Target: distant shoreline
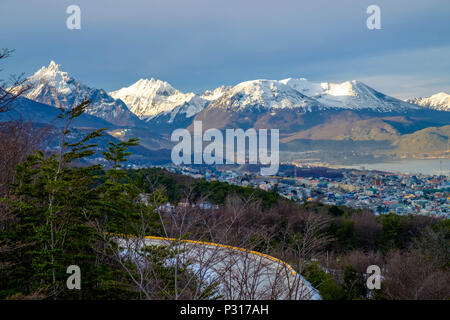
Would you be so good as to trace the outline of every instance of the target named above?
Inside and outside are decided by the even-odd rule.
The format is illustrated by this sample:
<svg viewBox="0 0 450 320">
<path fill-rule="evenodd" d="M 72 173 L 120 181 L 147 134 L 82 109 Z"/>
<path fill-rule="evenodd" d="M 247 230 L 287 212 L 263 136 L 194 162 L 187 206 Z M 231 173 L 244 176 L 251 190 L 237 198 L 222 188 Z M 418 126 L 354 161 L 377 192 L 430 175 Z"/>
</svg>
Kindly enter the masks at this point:
<svg viewBox="0 0 450 320">
<path fill-rule="evenodd" d="M 372 163 L 366 163 L 350 165 L 330 165 L 331 168 L 337 168 L 374 170 L 412 174 L 439 175 L 450 175 L 450 159 L 422 159 L 400 160 L 393 160 L 388 162 Z"/>
</svg>

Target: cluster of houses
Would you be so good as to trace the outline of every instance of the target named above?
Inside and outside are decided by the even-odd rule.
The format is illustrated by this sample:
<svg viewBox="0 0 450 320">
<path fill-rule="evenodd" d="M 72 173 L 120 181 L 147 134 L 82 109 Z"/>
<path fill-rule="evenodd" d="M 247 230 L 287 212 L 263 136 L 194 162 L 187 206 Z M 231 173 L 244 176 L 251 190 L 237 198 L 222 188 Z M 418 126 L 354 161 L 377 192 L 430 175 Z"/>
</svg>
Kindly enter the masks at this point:
<svg viewBox="0 0 450 320">
<path fill-rule="evenodd" d="M 258 188 L 267 191 L 274 191 L 287 198 L 298 202 L 313 201 L 319 201 L 327 204 L 342 205 L 358 208 L 368 208 L 377 214 L 392 213 L 403 215 L 411 214 L 434 215 L 450 217 L 450 176 L 433 176 L 417 174 L 413 175 L 364 170 L 342 170 L 341 175 L 334 177 L 298 177 L 280 176 L 264 177 L 254 174 L 231 169 L 223 170 L 218 170 L 214 168 L 168 167 L 171 171 L 210 181 L 221 181 L 245 187 Z"/>
</svg>

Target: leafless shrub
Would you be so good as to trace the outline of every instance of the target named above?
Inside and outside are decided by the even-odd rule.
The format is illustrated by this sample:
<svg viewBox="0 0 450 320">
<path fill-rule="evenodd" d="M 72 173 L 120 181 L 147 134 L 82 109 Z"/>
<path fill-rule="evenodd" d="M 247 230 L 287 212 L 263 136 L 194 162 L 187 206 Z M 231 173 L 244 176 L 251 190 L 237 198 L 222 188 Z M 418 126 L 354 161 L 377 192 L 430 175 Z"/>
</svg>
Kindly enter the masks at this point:
<svg viewBox="0 0 450 320">
<path fill-rule="evenodd" d="M 380 266 L 380 269 L 384 264 L 384 260 L 381 253 L 372 251 L 366 253 L 361 250 L 354 250 L 344 255 L 340 261 L 340 265 L 343 267 L 347 266 L 351 266 L 353 270 L 359 273 L 363 274 L 367 272 L 367 267 L 371 265 L 375 265 Z"/>
<path fill-rule="evenodd" d="M 366 250 L 372 250 L 376 248 L 376 244 L 377 238 L 381 235 L 382 228 L 381 224 L 376 221 L 376 217 L 372 212 L 366 211 L 362 211 L 362 212 L 355 214 L 352 218 L 354 222 L 354 225 L 360 246 Z"/>
<path fill-rule="evenodd" d="M 432 299 L 441 300 L 446 300 L 450 299 L 450 274 L 442 269 L 437 265 L 422 255 L 416 250 L 411 250 L 407 252 L 401 252 L 397 251 L 389 253 L 387 260 L 386 269 L 384 276 L 383 286 L 386 293 L 390 299 L 409 300 L 427 300 Z"/>
<path fill-rule="evenodd" d="M 0 145 L 0 195 L 4 195 L 7 194 L 8 184 L 14 180 L 15 168 L 18 164 L 24 161 L 28 155 L 38 149 L 49 133 L 49 127 L 42 126 L 38 126 L 32 123 L 21 120 L 16 121 L 0 122 L 0 141 L 3 141 Z"/>
<path fill-rule="evenodd" d="M 46 129 L 34 125 L 30 122 L 19 120 L 4 121 L 0 123 L 0 196 L 7 194 L 7 186 L 13 179 L 16 165 L 23 161 L 30 153 L 36 149 L 43 140 L 44 133 Z M 9 80 L 0 80 L 0 114 L 10 110 L 15 100 L 21 96 L 31 88 L 30 84 L 26 80 L 23 76 L 16 76 L 12 75 Z M 0 51 L 0 61 L 10 56 L 14 51 L 6 48 Z"/>
<path fill-rule="evenodd" d="M 29 90 L 30 90 L 31 86 L 24 77 L 22 73 L 20 76 L 11 75 L 9 80 L 0 80 L 0 113 L 5 112 L 10 110 L 13 102 L 19 97 Z M 0 49 L 0 60 L 10 57 L 14 50 L 6 49 Z"/>
</svg>

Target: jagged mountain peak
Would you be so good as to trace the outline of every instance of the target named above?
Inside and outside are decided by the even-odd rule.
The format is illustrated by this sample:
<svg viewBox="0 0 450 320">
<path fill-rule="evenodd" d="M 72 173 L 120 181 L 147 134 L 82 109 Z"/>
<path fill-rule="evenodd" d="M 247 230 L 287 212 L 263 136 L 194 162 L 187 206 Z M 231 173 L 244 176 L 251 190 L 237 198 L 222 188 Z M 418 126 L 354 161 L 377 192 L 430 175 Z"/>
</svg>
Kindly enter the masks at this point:
<svg viewBox="0 0 450 320">
<path fill-rule="evenodd" d="M 47 67 L 43 66 L 36 72 L 31 76 L 26 79 L 32 86 L 32 91 L 28 95 L 32 97 L 42 90 L 42 86 L 49 86 L 53 87 L 56 91 L 62 94 L 70 94 L 75 88 L 74 80 L 69 75 L 67 72 L 63 71 L 61 65 L 57 64 L 52 60 Z"/>
<path fill-rule="evenodd" d="M 405 101 L 416 104 L 420 106 L 425 107 L 436 110 L 446 111 L 450 111 L 450 95 L 445 92 L 440 92 L 435 94 L 428 97 L 421 97 L 413 99 L 405 100 Z"/>
<path fill-rule="evenodd" d="M 48 66 L 43 66 L 35 73 L 51 73 L 64 72 L 61 65 L 56 63 L 54 60 L 51 60 Z"/>
<path fill-rule="evenodd" d="M 161 80 L 155 79 L 152 77 L 151 79 L 145 78 L 140 79 L 129 87 L 123 89 L 127 89 L 130 91 L 134 90 L 141 93 L 150 90 L 157 91 L 155 92 L 162 93 L 166 92 L 168 93 L 172 93 L 176 91 L 169 83 Z"/>
<path fill-rule="evenodd" d="M 185 113 L 187 117 L 191 117 L 202 109 L 206 105 L 207 100 L 200 97 L 193 93 L 185 93 L 173 88 L 168 82 L 152 79 L 141 79 L 128 87 L 122 88 L 116 91 L 110 92 L 111 96 L 124 102 L 128 106 L 131 111 L 142 119 L 149 120 L 162 114 L 167 114 L 173 111 L 176 113 Z M 170 119 L 174 120 L 172 115 Z"/>
<path fill-rule="evenodd" d="M 67 72 L 63 71 L 61 65 L 56 63 L 55 61 L 51 60 L 48 66 L 49 67 L 43 66 L 30 77 L 28 78 L 42 78 L 44 77 L 48 79 L 50 78 L 54 78 L 58 76 L 65 79 L 71 78 L 70 77 Z"/>
<path fill-rule="evenodd" d="M 47 69 L 57 71 L 59 70 L 60 65 L 59 65 L 53 60 L 51 60 Z"/>
<path fill-rule="evenodd" d="M 91 102 L 86 110 L 86 113 L 105 120 L 115 125 L 124 126 L 138 126 L 140 121 L 134 114 L 129 111 L 127 107 L 122 101 L 114 99 L 110 96 L 102 89 L 91 88 L 81 82 L 77 81 L 66 72 L 62 70 L 62 67 L 52 60 L 48 67 L 43 67 L 31 76 L 27 78 L 27 82 L 31 85 L 31 90 L 25 93 L 25 97 L 32 100 L 60 108 L 71 108 L 79 104 L 83 101 L 89 99 Z"/>
</svg>

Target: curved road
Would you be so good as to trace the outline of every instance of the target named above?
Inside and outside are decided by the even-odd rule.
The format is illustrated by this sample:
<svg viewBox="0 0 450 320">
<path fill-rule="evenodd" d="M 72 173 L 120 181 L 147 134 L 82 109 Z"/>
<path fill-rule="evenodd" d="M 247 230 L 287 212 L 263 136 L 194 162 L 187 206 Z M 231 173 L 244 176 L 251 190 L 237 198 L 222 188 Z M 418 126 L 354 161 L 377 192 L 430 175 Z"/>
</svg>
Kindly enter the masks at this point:
<svg viewBox="0 0 450 320">
<path fill-rule="evenodd" d="M 147 236 L 144 241 L 138 241 L 134 238 L 119 238 L 119 245 L 128 248 L 137 246 L 152 245 L 176 246 L 180 253 L 177 258 L 182 262 L 188 260 L 198 279 L 206 284 L 215 281 L 219 283 L 218 290 L 224 299 L 235 300 L 249 299 L 254 300 L 272 299 L 317 300 L 321 298 L 317 291 L 287 263 L 271 256 L 242 248 L 213 243 L 187 240 L 175 241 L 176 239 Z"/>
</svg>

